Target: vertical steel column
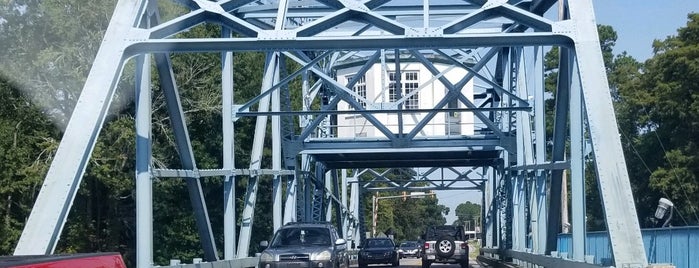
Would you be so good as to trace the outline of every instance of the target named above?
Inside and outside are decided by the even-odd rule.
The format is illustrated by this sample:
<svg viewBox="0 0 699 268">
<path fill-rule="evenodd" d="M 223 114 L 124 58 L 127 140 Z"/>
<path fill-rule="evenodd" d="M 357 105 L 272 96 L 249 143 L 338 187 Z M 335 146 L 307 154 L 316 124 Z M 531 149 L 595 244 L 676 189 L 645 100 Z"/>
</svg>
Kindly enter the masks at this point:
<svg viewBox="0 0 699 268">
<path fill-rule="evenodd" d="M 534 65 L 529 69 L 533 69 L 532 75 L 530 76 L 529 81 L 534 81 L 531 87 L 534 92 L 534 112 L 535 120 L 534 125 L 535 137 L 535 160 L 536 164 L 542 164 L 546 162 L 546 140 L 545 113 L 544 62 L 544 56 L 543 47 L 539 46 L 534 47 Z M 543 170 L 535 170 L 535 191 L 531 191 L 536 195 L 536 209 L 537 213 L 532 216 L 536 218 L 537 225 L 532 227 L 538 229 L 538 235 L 536 238 L 539 246 L 535 249 L 535 253 L 543 254 L 546 248 L 547 234 L 547 206 L 546 201 L 547 191 L 546 178 L 547 172 Z"/>
<path fill-rule="evenodd" d="M 136 237 L 136 266 L 140 268 L 151 267 L 153 263 L 153 208 L 152 183 L 150 169 L 152 151 L 151 132 L 152 109 L 151 96 L 151 54 L 137 56 L 137 68 L 135 80 L 136 82 L 136 132 L 137 136 L 136 141 L 136 225 L 137 232 Z"/>
<path fill-rule="evenodd" d="M 290 176 L 287 180 L 286 195 L 285 199 L 286 199 L 285 203 L 283 224 L 291 222 L 297 222 L 296 200 L 297 201 L 296 197 L 298 190 L 298 181 L 296 176 Z"/>
<path fill-rule="evenodd" d="M 234 82 L 233 78 L 234 74 L 234 56 L 232 52 L 222 52 L 222 122 L 223 144 L 223 170 L 231 170 L 235 169 L 235 147 L 233 114 L 234 94 Z M 236 224 L 236 207 L 235 203 L 236 197 L 235 193 L 236 181 L 236 175 L 231 174 L 224 177 L 224 253 L 224 259 L 230 260 L 235 258 L 236 248 Z M 222 32 L 222 37 L 227 38 L 233 37 L 230 29 L 223 27 Z"/>
<path fill-rule="evenodd" d="M 311 179 L 311 185 L 313 186 L 312 213 L 312 221 L 325 221 L 325 205 L 326 207 L 325 194 L 326 189 L 325 182 L 325 168 L 323 164 L 319 162 L 315 162 L 315 175 L 310 175 Z"/>
<path fill-rule="evenodd" d="M 569 100 L 572 71 L 572 54 L 568 48 L 563 47 L 559 47 L 559 62 L 558 85 L 557 83 L 553 138 L 552 161 L 563 161 L 565 154 L 566 129 L 568 122 Z M 560 225 L 560 211 L 561 187 L 562 175 L 564 170 L 553 170 L 551 174 L 551 182 L 548 204 L 547 229 L 546 254 L 557 250 L 557 240 L 558 234 L 561 229 Z"/>
<path fill-rule="evenodd" d="M 352 237 L 351 237 L 354 242 L 354 249 L 359 244 L 361 237 L 361 233 L 363 230 L 364 223 L 363 220 L 363 211 L 361 211 L 360 201 L 362 197 L 360 194 L 360 189 L 359 180 L 357 176 L 357 169 L 353 169 L 353 176 L 350 180 L 354 183 L 351 183 L 350 202 L 350 212 L 353 217 L 355 226 L 354 227 L 354 232 L 351 233 Z"/>
<path fill-rule="evenodd" d="M 279 116 L 272 116 L 272 170 L 281 170 L 282 166 L 282 155 L 281 137 L 282 131 L 281 124 L 281 120 Z M 273 231 L 275 232 L 282 226 L 282 177 L 279 175 L 274 175 L 273 180 L 273 196 L 272 200 L 273 212 Z M 278 4 L 277 15 L 275 22 L 275 30 L 283 30 L 286 22 L 286 13 L 288 9 L 288 4 L 287 0 L 280 0 Z M 272 112 L 279 112 L 281 107 L 280 100 L 280 89 L 276 89 L 272 94 Z M 277 69 L 274 76 L 274 84 L 278 83 L 280 79 L 280 69 L 284 67 L 281 66 L 281 56 L 277 53 Z"/>
<path fill-rule="evenodd" d="M 526 221 L 526 203 L 528 199 L 526 196 L 526 182 L 529 176 L 529 170 L 523 170 L 517 175 L 513 190 L 515 194 L 515 209 L 516 213 L 515 220 L 514 248 L 523 251 L 526 247 L 526 241 L 528 233 Z M 531 130 L 531 121 L 529 112 L 521 111 L 517 113 L 517 135 L 518 139 L 517 166 L 533 164 L 533 154 Z M 525 57 L 523 48 L 516 48 L 518 61 L 517 76 L 517 95 L 522 99 L 528 99 L 530 89 L 527 83 L 528 78 Z"/>
<path fill-rule="evenodd" d="M 331 184 L 334 182 L 331 172 L 326 170 L 324 176 L 324 200 L 328 200 L 323 203 L 327 205 L 324 208 L 325 212 L 324 221 L 329 221 L 332 217 L 332 208 L 335 203 L 331 196 L 336 195 L 335 186 Z"/>
<path fill-rule="evenodd" d="M 254 175 L 249 178 L 247 190 L 245 198 L 245 205 L 242 216 L 242 220 L 238 246 L 238 252 L 237 257 L 247 257 L 249 253 L 250 240 L 254 217 L 254 209 L 257 197 L 257 192 L 259 177 Z M 260 170 L 268 116 L 257 116 L 256 125 L 251 154 L 250 171 Z M 266 54 L 265 73 L 262 83 L 261 94 L 272 88 L 277 70 L 278 57 L 278 53 L 270 52 Z M 258 111 L 263 112 L 267 112 L 270 108 L 270 96 L 266 95 L 259 103 Z"/>
<path fill-rule="evenodd" d="M 404 94 L 403 95 L 402 78 L 402 72 L 400 64 L 400 50 L 395 48 L 394 53 L 394 91 L 396 100 L 400 100 Z M 404 131 L 403 126 L 403 114 L 401 111 L 403 108 L 403 104 L 398 102 L 397 107 L 398 136 L 397 134 L 398 139 L 402 139 Z"/>
<path fill-rule="evenodd" d="M 580 87 L 579 79 L 573 79 L 570 95 L 570 151 L 571 186 L 572 212 L 572 259 L 584 262 L 585 248 L 586 224 L 585 217 L 586 213 L 585 206 L 585 187 L 583 133 L 583 114 L 584 106 L 582 102 L 582 90 Z M 573 73 L 577 73 L 577 69 L 574 64 Z"/>
<path fill-rule="evenodd" d="M 351 236 L 349 228 L 349 219 L 352 217 L 348 214 L 352 211 L 351 205 L 347 203 L 348 194 L 348 190 L 347 183 L 348 185 L 347 170 L 342 168 L 341 173 L 341 202 L 342 206 L 347 207 L 348 211 L 342 211 L 343 219 L 341 227 L 343 231 L 342 237 L 346 239 Z"/>
<path fill-rule="evenodd" d="M 495 203 L 495 189 L 495 176 L 490 173 L 492 167 L 484 167 L 484 176 L 488 178 L 489 181 L 484 182 L 484 186 L 485 190 L 483 196 L 484 202 L 485 240 L 485 246 L 491 248 L 497 245 L 495 242 L 496 241 L 495 234 L 496 227 L 495 224 L 496 221 L 495 214 L 497 210 Z"/>
<path fill-rule="evenodd" d="M 334 202 L 335 206 L 335 210 L 336 224 L 340 237 L 345 237 L 345 231 L 343 225 L 345 218 L 343 211 L 343 209 L 347 206 L 345 202 L 340 201 L 340 203 Z M 329 173 L 331 173 L 333 189 L 333 193 L 336 197 L 341 196 L 340 200 L 345 199 L 344 195 L 346 188 L 343 184 L 343 193 L 340 192 L 340 182 L 338 178 L 338 169 L 334 169 Z"/>
<path fill-rule="evenodd" d="M 499 188 L 500 184 L 498 174 L 498 167 L 493 165 L 492 170 L 492 204 L 492 221 L 491 232 L 492 236 L 491 247 L 497 247 L 501 246 L 500 239 L 499 240 L 501 227 L 499 218 L 500 218 Z"/>
<path fill-rule="evenodd" d="M 271 128 L 272 140 L 272 170 L 281 170 L 282 166 L 281 127 L 281 121 L 280 116 L 272 116 L 271 120 L 272 124 Z M 273 176 L 273 194 L 272 198 L 273 214 L 273 231 L 276 232 L 282 225 L 282 176 L 277 174 Z M 271 112 L 280 112 L 280 106 L 281 108 L 280 88 L 271 93 Z M 279 71 L 275 71 L 273 84 L 279 83 L 280 77 Z M 278 68 L 282 68 L 279 65 Z"/>
</svg>

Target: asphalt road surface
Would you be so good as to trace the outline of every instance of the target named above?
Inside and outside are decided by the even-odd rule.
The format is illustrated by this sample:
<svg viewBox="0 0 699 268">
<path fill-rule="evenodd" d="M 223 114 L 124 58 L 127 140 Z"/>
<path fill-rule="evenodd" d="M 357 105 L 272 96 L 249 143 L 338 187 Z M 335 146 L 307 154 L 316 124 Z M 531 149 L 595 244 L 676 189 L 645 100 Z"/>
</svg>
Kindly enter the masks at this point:
<svg viewBox="0 0 699 268">
<path fill-rule="evenodd" d="M 415 258 L 405 258 L 400 260 L 400 267 L 411 268 L 421 268 L 421 259 Z M 434 268 L 460 268 L 459 264 L 446 264 L 434 263 L 429 267 Z M 377 268 L 381 267 L 382 268 L 393 268 L 390 264 L 381 265 L 377 264 L 375 265 L 370 265 L 367 267 L 371 268 L 375 267 Z M 480 268 L 480 267 L 475 260 L 470 260 L 469 264 L 471 268 Z M 353 265 L 352 267 L 357 267 L 357 265 Z"/>
</svg>

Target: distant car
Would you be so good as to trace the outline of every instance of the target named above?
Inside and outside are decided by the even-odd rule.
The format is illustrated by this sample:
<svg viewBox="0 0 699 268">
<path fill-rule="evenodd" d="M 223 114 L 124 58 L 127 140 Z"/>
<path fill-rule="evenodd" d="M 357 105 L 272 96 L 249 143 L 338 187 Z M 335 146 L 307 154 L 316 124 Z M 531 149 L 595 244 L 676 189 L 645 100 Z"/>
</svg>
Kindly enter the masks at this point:
<svg viewBox="0 0 699 268">
<path fill-rule="evenodd" d="M 414 257 L 419 258 L 421 257 L 421 253 L 422 245 L 417 241 L 404 241 L 399 245 L 398 252 L 400 258 L 409 257 Z"/>
<path fill-rule="evenodd" d="M 389 238 L 368 238 L 361 244 L 358 259 L 359 268 L 365 268 L 369 264 L 390 264 L 395 267 L 399 265 L 399 257 L 395 248 L 394 242 Z"/>
<path fill-rule="evenodd" d="M 281 227 L 274 235 L 271 244 L 264 240 L 259 245 L 266 248 L 260 255 L 258 267 L 263 268 L 290 267 L 316 267 L 339 268 L 349 268 L 349 257 L 347 251 L 346 240 L 339 237 L 335 228 L 329 223 L 290 223 Z"/>
</svg>

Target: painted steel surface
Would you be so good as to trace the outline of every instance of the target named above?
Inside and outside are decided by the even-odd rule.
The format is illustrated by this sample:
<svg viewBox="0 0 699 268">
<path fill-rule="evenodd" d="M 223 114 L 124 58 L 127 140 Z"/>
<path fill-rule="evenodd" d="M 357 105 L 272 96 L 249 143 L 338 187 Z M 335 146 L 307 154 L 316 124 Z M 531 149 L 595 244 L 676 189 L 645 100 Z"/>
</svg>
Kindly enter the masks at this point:
<svg viewBox="0 0 699 268">
<path fill-rule="evenodd" d="M 670 263 L 674 265 L 678 268 L 688 268 L 699 267 L 699 249 L 699 226 L 689 226 L 687 227 L 676 227 L 664 228 L 642 229 L 642 235 L 648 263 Z M 600 265 L 609 266 L 613 264 L 613 260 L 607 232 L 588 232 L 586 239 L 586 255 L 594 256 L 594 263 Z M 571 248 L 571 234 L 560 234 L 558 238 L 559 242 L 558 252 L 566 256 Z"/>
</svg>

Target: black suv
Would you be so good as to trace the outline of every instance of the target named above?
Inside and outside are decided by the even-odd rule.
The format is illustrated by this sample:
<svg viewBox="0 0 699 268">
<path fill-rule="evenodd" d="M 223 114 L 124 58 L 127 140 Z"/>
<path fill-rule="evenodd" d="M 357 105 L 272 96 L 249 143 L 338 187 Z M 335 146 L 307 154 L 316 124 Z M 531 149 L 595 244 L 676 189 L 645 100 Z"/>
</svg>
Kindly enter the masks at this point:
<svg viewBox="0 0 699 268">
<path fill-rule="evenodd" d="M 422 258 L 422 268 L 429 268 L 432 263 L 450 263 L 459 264 L 463 268 L 467 268 L 469 261 L 469 250 L 463 227 L 459 226 L 443 225 L 445 226 L 434 226 L 428 227 L 423 235 L 423 239 L 425 240 Z"/>
<path fill-rule="evenodd" d="M 389 238 L 366 238 L 360 247 L 358 262 L 360 268 L 365 268 L 369 264 L 390 264 L 395 267 L 399 265 L 399 257 L 396 251 L 394 242 Z"/>
<path fill-rule="evenodd" d="M 278 230 L 274 235 L 270 244 L 263 240 L 260 244 L 263 247 L 267 247 L 260 255 L 258 268 L 264 268 L 285 267 L 289 268 L 298 267 L 302 267 L 349 268 L 349 259 L 347 251 L 346 240 L 339 237 L 335 228 L 329 223 L 289 223 Z"/>
</svg>

